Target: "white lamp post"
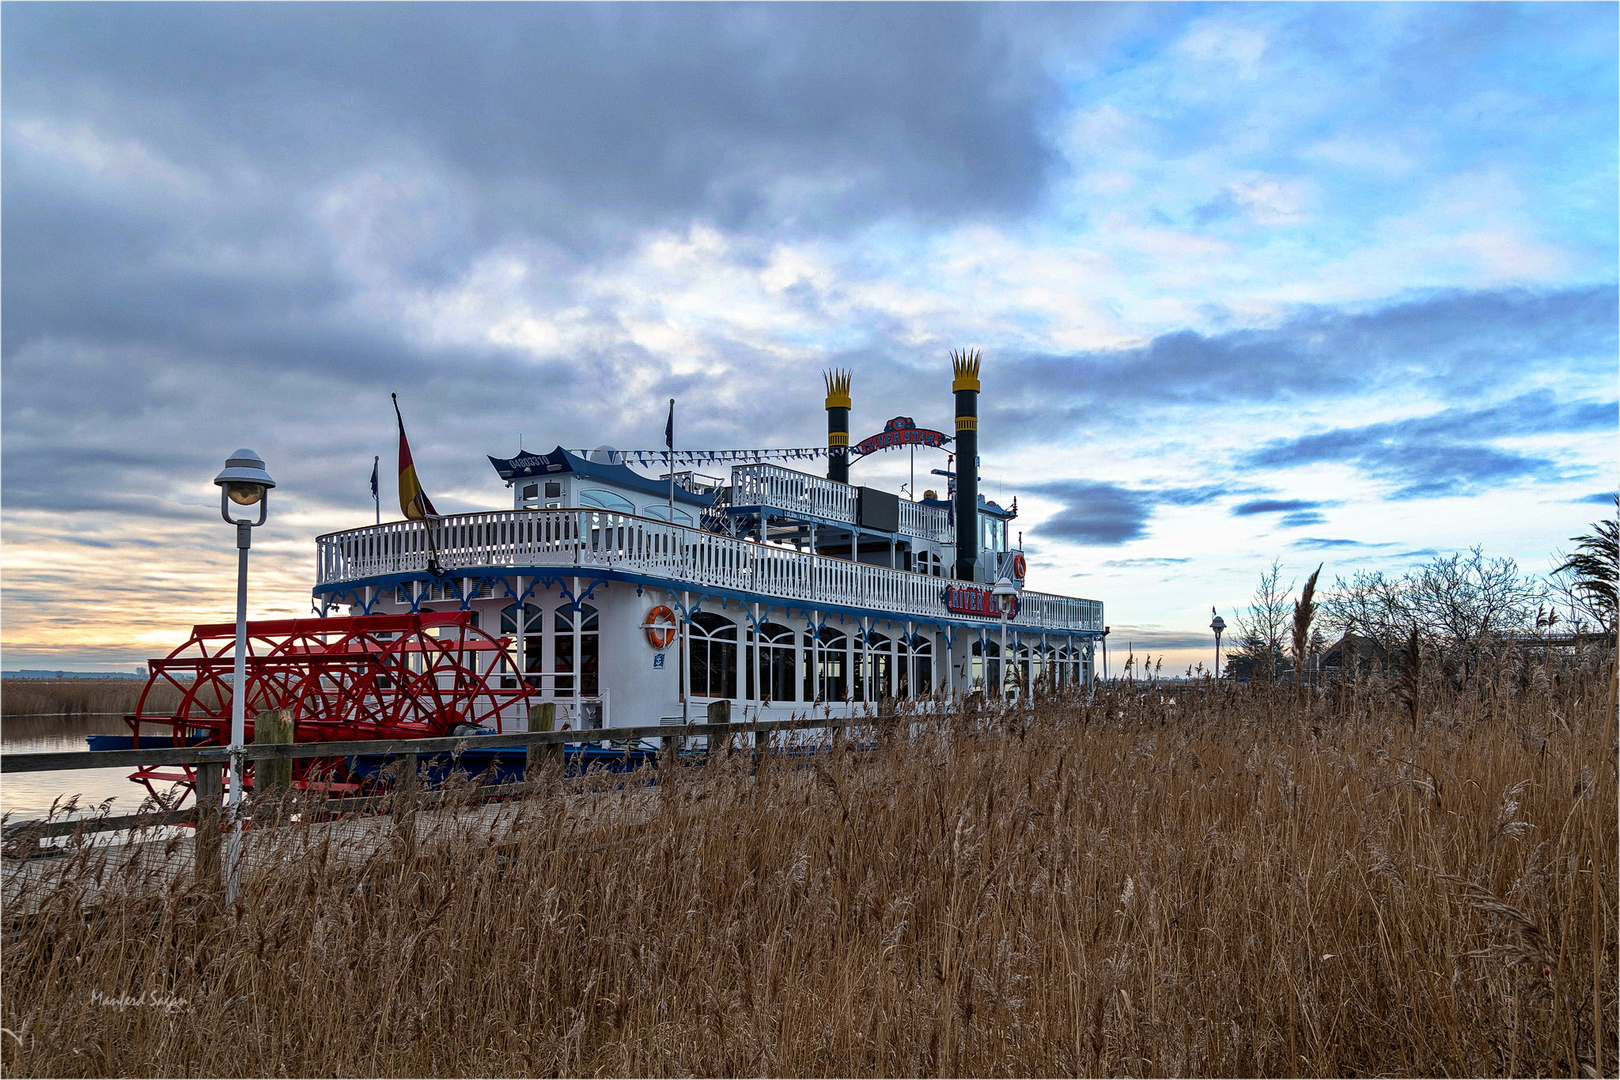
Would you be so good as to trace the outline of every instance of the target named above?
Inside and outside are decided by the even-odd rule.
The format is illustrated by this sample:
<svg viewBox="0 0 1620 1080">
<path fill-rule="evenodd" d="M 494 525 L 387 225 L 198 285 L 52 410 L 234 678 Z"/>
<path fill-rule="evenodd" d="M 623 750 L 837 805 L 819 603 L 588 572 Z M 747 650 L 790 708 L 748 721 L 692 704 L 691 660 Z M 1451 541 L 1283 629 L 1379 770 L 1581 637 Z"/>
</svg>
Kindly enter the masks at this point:
<svg viewBox="0 0 1620 1080">
<path fill-rule="evenodd" d="M 1215 611 L 1212 606 L 1212 622 L 1210 626 L 1216 638 L 1215 678 L 1220 679 L 1220 640 L 1226 625 L 1224 621 Z"/>
<path fill-rule="evenodd" d="M 1001 674 L 999 694 L 1005 697 L 1005 688 L 1008 677 L 1008 646 L 1007 635 L 1008 621 L 1014 604 L 1020 591 L 1004 573 L 997 581 L 991 593 L 996 598 L 1001 620 L 1000 643 Z"/>
<path fill-rule="evenodd" d="M 214 482 L 221 490 L 221 514 L 226 522 L 236 527 L 236 546 L 239 552 L 231 741 L 228 771 L 229 788 L 228 799 L 231 820 L 227 861 L 227 902 L 234 901 L 237 889 L 242 823 L 238 809 L 242 798 L 245 757 L 245 681 L 247 568 L 252 528 L 264 523 L 267 515 L 268 490 L 276 486 L 258 455 L 250 449 L 242 448 L 233 453 Z M 231 513 L 231 505 L 259 508 L 257 521 L 234 518 Z"/>
</svg>

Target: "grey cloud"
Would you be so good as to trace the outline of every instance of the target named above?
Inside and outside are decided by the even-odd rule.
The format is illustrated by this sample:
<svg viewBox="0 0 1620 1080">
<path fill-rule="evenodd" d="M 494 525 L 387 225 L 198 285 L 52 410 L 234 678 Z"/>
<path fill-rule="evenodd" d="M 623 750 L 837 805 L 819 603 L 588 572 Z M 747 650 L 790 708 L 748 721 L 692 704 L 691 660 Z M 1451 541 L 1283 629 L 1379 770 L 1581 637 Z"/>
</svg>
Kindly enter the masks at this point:
<svg viewBox="0 0 1620 1080">
<path fill-rule="evenodd" d="M 1118 560 L 1110 560 L 1103 562 L 1101 566 L 1109 568 L 1140 568 L 1159 567 L 1183 564 L 1190 562 L 1191 558 L 1149 557 Z"/>
<path fill-rule="evenodd" d="M 1324 431 L 1290 439 L 1272 440 L 1244 457 L 1245 464 L 1257 467 L 1281 468 L 1325 462 L 1345 462 L 1396 485 L 1390 497 L 1404 499 L 1470 492 L 1485 484 L 1525 479 L 1562 479 L 1567 467 L 1556 459 L 1493 446 L 1490 441 L 1504 437 L 1612 429 L 1616 426 L 1617 406 L 1614 402 L 1561 403 L 1546 391 L 1539 391 L 1483 408 L 1453 408 L 1425 417 Z"/>
<path fill-rule="evenodd" d="M 1613 505 L 1616 497 L 1613 491 L 1593 493 L 1582 497 L 1574 501 L 1584 504 L 1594 504 L 1608 506 Z"/>
<path fill-rule="evenodd" d="M 1246 516 L 1265 513 L 1305 511 L 1336 504 L 1316 501 L 1292 499 L 1288 500 L 1265 499 L 1246 502 L 1233 507 L 1232 512 L 1233 516 Z"/>
<path fill-rule="evenodd" d="M 669 221 L 696 214 L 734 225 L 770 212 L 863 220 L 892 211 L 952 214 L 1018 212 L 1036 199 L 1055 161 L 1039 135 L 1040 111 L 1053 94 L 1024 14 L 994 5 L 918 5 L 902 9 L 763 5 L 94 5 L 9 11 L 3 51 L 8 112 L 31 116 L 64 108 L 110 120 L 184 159 L 209 163 L 245 154 L 281 176 L 339 169 L 359 159 L 421 154 L 497 193 L 496 204 L 468 211 L 472 232 L 495 230 L 508 212 L 566 233 L 600 213 Z M 1131 16 L 1075 11 L 1041 18 L 1088 31 L 1100 44 Z"/>
<path fill-rule="evenodd" d="M 1113 626 L 1110 635 L 1110 651 L 1117 654 L 1121 663 L 1127 650 L 1137 650 L 1141 651 L 1202 648 L 1207 647 L 1213 650 L 1213 633 L 1183 632 L 1154 628 L 1130 626 Z"/>
<path fill-rule="evenodd" d="M 629 248 L 646 229 L 708 221 L 754 232 L 729 237 L 739 258 L 764 257 L 780 232 L 819 234 L 897 214 L 955 220 L 1013 215 L 1033 207 L 1053 167 L 1039 128 L 1053 86 L 1034 59 L 1047 44 L 1041 30 L 1093 27 L 1099 47 L 1130 14 L 946 4 L 891 8 L 612 5 L 88 6 L 7 10 L 0 79 L 6 102 L 0 257 L 11 268 L 0 303 L 8 506 L 83 506 L 88 482 L 149 491 L 158 478 L 119 462 L 92 476 L 78 465 L 89 454 L 139 442 L 160 449 L 170 476 L 210 467 L 215 446 L 253 440 L 268 455 L 284 445 L 302 458 L 301 497 L 336 505 L 354 502 L 353 477 L 390 438 L 387 390 L 421 403 L 408 413 L 424 479 L 434 490 L 488 488 L 476 451 L 508 451 L 517 437 L 656 446 L 659 397 L 714 400 L 712 379 L 674 374 L 669 359 L 634 344 L 611 300 L 580 295 L 579 273 Z M 582 318 L 589 342 L 562 363 L 538 364 L 524 350 L 424 342 L 398 310 L 418 289 L 463 279 L 475 258 L 518 250 L 532 269 L 524 301 Z M 714 337 L 705 352 L 748 373 L 739 387 L 816 382 L 756 344 Z M 67 138 L 100 137 L 92 152 L 151 152 L 112 178 L 84 161 L 67 168 L 27 133 L 39 127 Z M 803 445 L 818 426 L 796 393 L 758 403 L 749 419 Z M 736 414 L 703 408 L 682 418 L 688 445 L 735 443 Z M 629 381 L 647 389 L 646 402 L 625 399 Z"/>
<path fill-rule="evenodd" d="M 1403 298 L 1363 311 L 1314 306 L 1297 310 L 1275 327 L 1206 334 L 1185 330 L 1163 335 L 1140 347 L 1066 354 L 1030 354 L 1004 359 L 998 385 L 1009 388 L 987 396 L 984 411 L 992 428 L 1019 432 L 1032 441 L 1057 428 L 1088 422 L 1127 403 L 1137 408 L 1167 404 L 1206 407 L 1219 402 L 1262 403 L 1325 399 L 1397 386 L 1410 395 L 1418 387 L 1441 398 L 1474 399 L 1483 387 L 1497 385 L 1505 375 L 1570 368 L 1609 378 L 1617 343 L 1617 287 L 1605 285 L 1545 291 L 1514 289 L 1445 292 Z"/>
<path fill-rule="evenodd" d="M 1285 528 L 1296 528 L 1319 524 L 1323 523 L 1326 519 L 1322 514 L 1312 511 L 1306 511 L 1287 514 L 1283 515 L 1278 522 L 1279 526 Z"/>
<path fill-rule="evenodd" d="M 1065 480 L 1027 486 L 1031 492 L 1056 499 L 1064 503 L 1063 510 L 1033 530 L 1031 534 L 1079 544 L 1118 545 L 1143 536 L 1155 508 L 1160 505 L 1196 505 L 1209 502 L 1229 492 L 1220 487 L 1144 489 L 1132 489 L 1105 482 Z"/>
<path fill-rule="evenodd" d="M 1386 543 L 1369 543 L 1350 539 L 1309 537 L 1294 541 L 1291 546 L 1306 550 L 1325 550 L 1349 548 L 1360 548 L 1364 549 L 1388 547 L 1397 545 Z"/>
</svg>

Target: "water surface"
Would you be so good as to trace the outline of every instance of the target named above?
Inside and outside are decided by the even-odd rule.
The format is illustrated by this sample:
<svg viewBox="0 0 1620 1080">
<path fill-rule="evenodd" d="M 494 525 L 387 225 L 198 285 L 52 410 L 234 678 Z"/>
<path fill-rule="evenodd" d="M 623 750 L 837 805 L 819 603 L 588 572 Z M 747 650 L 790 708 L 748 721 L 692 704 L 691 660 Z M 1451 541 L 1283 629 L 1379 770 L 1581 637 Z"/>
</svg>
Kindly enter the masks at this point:
<svg viewBox="0 0 1620 1080">
<path fill-rule="evenodd" d="M 105 799 L 114 799 L 111 813 L 135 813 L 147 793 L 145 787 L 128 779 L 131 767 L 112 768 L 0 774 L 0 813 L 9 814 L 12 822 L 44 816 L 58 798 L 65 803 L 74 793 L 80 796 L 81 813 L 97 808 Z M 78 715 L 58 717 L 8 717 L 0 722 L 0 751 L 6 754 L 49 752 L 88 752 L 87 734 L 128 734 L 120 714 Z"/>
</svg>

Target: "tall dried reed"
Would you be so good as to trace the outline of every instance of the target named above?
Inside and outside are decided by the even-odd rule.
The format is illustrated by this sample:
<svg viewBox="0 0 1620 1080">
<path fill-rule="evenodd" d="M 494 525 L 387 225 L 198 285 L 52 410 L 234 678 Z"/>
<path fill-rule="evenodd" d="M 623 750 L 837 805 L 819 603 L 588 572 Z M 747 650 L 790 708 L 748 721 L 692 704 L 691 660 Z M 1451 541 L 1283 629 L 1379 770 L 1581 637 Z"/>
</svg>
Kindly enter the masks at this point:
<svg viewBox="0 0 1620 1080">
<path fill-rule="evenodd" d="M 11 717 L 79 716 L 101 714 L 120 715 L 134 711 L 145 681 L 137 679 L 108 678 L 102 679 L 35 679 L 9 678 L 0 685 L 0 715 Z M 180 689 L 170 684 L 155 691 L 148 705 L 158 709 L 172 708 L 180 699 Z"/>
<path fill-rule="evenodd" d="M 1024 712 L 965 709 L 869 753 L 838 752 L 807 763 L 722 754 L 640 793 L 569 794 L 555 784 L 497 828 L 429 827 L 419 843 L 349 860 L 315 829 L 262 830 L 253 839 L 281 856 L 256 868 L 232 910 L 209 889 L 108 872 L 105 852 L 80 850 L 3 953 L 3 1065 L 8 1075 L 504 1075 L 508 1074 L 1115 1075 L 1615 1074 L 1616 945 L 1616 673 L 1607 653 L 1556 670 L 1510 655 L 1465 686 L 1429 669 L 1415 728 L 1399 687 L 1363 674 L 1296 700 L 1293 688 L 1115 688 Z M 88 921 L 77 910 L 92 884 L 113 897 Z"/>
</svg>

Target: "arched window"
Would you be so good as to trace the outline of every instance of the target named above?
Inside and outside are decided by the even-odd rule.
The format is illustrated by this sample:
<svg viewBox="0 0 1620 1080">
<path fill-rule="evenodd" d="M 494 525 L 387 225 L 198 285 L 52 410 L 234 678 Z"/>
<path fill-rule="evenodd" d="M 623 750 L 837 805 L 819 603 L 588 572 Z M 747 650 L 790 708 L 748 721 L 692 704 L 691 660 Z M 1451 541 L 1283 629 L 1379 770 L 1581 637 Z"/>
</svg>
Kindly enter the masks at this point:
<svg viewBox="0 0 1620 1080">
<path fill-rule="evenodd" d="M 1039 692 L 1053 692 L 1056 688 L 1057 669 L 1055 648 L 1050 645 L 1036 645 L 1032 651 L 1033 669 L 1031 673 L 1032 686 Z"/>
<path fill-rule="evenodd" d="M 1000 653 L 999 641 L 992 639 L 974 641 L 971 651 L 971 690 L 994 694 L 999 689 L 1001 676 Z"/>
<path fill-rule="evenodd" d="M 501 665 L 501 686 L 508 689 L 518 687 L 517 677 L 519 673 L 530 686 L 541 686 L 543 629 L 542 610 L 534 604 L 523 604 L 521 611 L 514 603 L 501 611 L 501 635 L 513 638 L 514 645 Z"/>
<path fill-rule="evenodd" d="M 795 700 L 794 657 L 795 652 L 794 631 L 787 626 L 766 622 L 750 634 L 750 649 L 748 697 L 757 700 L 779 702 Z"/>
<path fill-rule="evenodd" d="M 891 695 L 891 672 L 893 663 L 892 640 L 884 635 L 873 633 L 866 640 L 863 648 L 857 655 L 860 676 L 856 688 L 856 700 L 869 700 L 879 702 Z"/>
<path fill-rule="evenodd" d="M 631 501 L 611 491 L 600 489 L 585 489 L 580 492 L 578 500 L 580 506 L 599 508 L 619 513 L 634 514 L 636 509 Z"/>
<path fill-rule="evenodd" d="M 574 697 L 576 691 L 575 676 L 578 675 L 578 696 L 595 696 L 599 694 L 599 619 L 597 609 L 588 604 L 580 604 L 577 614 L 569 604 L 558 608 L 554 617 L 553 666 L 555 693 Z"/>
<path fill-rule="evenodd" d="M 904 698 L 926 696 L 932 692 L 932 638 L 921 635 L 900 639 L 901 654 L 896 673 L 897 679 L 896 696 Z"/>
<path fill-rule="evenodd" d="M 1057 653 L 1056 674 L 1056 684 L 1059 689 L 1067 689 L 1078 685 L 1078 650 L 1072 647 L 1066 646 Z"/>
<path fill-rule="evenodd" d="M 848 672 L 847 655 L 848 641 L 844 632 L 825 626 L 818 634 L 806 633 L 803 638 L 805 654 L 804 681 L 804 701 L 844 701 L 848 695 Z"/>
<path fill-rule="evenodd" d="M 737 698 L 737 652 L 738 632 L 736 624 L 714 613 L 699 613 L 693 617 L 688 631 L 689 673 L 690 694 L 695 697 Z"/>
</svg>

